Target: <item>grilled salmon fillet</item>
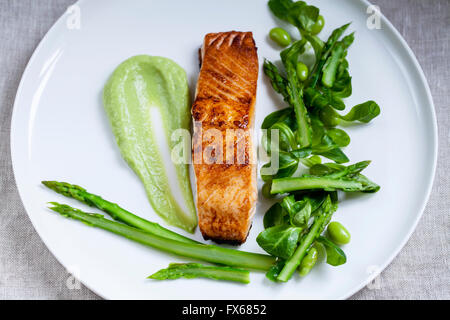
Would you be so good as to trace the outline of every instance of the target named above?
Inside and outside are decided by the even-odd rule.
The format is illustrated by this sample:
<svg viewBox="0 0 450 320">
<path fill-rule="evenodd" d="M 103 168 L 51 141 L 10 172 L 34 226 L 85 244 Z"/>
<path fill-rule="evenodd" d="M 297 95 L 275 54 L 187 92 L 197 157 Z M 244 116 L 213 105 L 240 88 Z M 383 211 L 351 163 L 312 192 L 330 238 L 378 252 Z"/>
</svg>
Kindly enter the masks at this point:
<svg viewBox="0 0 450 320">
<path fill-rule="evenodd" d="M 258 74 L 258 65 L 257 50 L 251 32 L 232 32 L 210 33 L 205 36 L 203 45 L 199 52 L 201 65 L 192 112 L 194 122 L 193 153 L 194 168 L 196 179 L 199 226 L 204 238 L 226 243 L 239 244 L 245 242 L 252 222 L 257 197 L 256 174 L 256 158 L 253 142 L 253 126 Z"/>
</svg>

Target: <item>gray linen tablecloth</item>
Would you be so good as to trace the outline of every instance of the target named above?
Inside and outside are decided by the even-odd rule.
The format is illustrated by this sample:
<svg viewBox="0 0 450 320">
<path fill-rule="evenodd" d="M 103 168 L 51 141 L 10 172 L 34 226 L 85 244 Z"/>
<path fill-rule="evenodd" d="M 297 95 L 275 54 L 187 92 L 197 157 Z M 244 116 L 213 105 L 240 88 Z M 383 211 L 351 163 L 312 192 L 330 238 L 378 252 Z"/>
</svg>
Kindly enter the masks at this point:
<svg viewBox="0 0 450 320">
<path fill-rule="evenodd" d="M 352 299 L 450 299 L 449 244 L 450 182 L 450 117 L 449 100 L 450 64 L 448 59 L 450 38 L 450 0 L 378 0 L 372 2 L 378 6 L 404 37 L 416 55 L 425 72 L 434 98 L 439 128 L 439 155 L 437 172 L 432 194 L 423 216 L 415 232 L 399 255 L 381 275 L 376 285 L 364 289 L 354 295 Z M 15 185 L 10 158 L 10 122 L 14 99 L 19 82 L 25 67 L 34 49 L 50 27 L 74 0 L 0 0 L 0 225 L 0 299 L 98 299 L 99 297 L 83 286 L 78 287 L 64 267 L 60 265 L 44 245 L 35 231 L 24 210 Z"/>
</svg>

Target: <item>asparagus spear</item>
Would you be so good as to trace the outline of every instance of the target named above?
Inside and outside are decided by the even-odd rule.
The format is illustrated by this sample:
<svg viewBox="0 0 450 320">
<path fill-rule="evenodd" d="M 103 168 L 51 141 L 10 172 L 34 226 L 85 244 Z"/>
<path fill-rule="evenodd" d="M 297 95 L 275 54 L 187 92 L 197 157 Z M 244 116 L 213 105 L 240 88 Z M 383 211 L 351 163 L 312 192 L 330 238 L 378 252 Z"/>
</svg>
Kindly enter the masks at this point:
<svg viewBox="0 0 450 320">
<path fill-rule="evenodd" d="M 274 179 L 272 182 L 271 194 L 287 193 L 288 192 L 301 190 L 322 189 L 328 191 L 342 190 L 345 191 L 364 191 L 365 188 L 363 187 L 362 183 L 350 179 L 340 178 L 335 178 L 324 176 L 321 177 L 304 175 L 300 177 L 293 177 Z"/>
<path fill-rule="evenodd" d="M 329 88 L 333 87 L 337 71 L 339 65 L 345 57 L 347 48 L 353 43 L 354 39 L 354 33 L 353 33 L 343 38 L 343 40 L 337 43 L 335 47 L 332 51 L 323 68 L 322 84 Z"/>
<path fill-rule="evenodd" d="M 362 187 L 359 191 L 368 193 L 372 193 L 377 192 L 380 188 L 380 186 L 370 180 L 365 176 L 359 173 L 364 169 L 370 164 L 370 161 L 362 161 L 346 167 L 342 165 L 334 163 L 316 164 L 310 168 L 310 174 L 314 176 L 320 176 L 333 179 L 340 179 L 342 178 L 347 180 L 350 179 L 353 181 L 361 183 Z"/>
<path fill-rule="evenodd" d="M 265 74 L 271 81 L 272 86 L 274 90 L 282 95 L 284 99 L 288 104 L 293 105 L 292 93 L 290 87 L 289 89 L 289 84 L 288 80 L 281 75 L 277 67 L 273 63 L 266 59 L 264 60 L 263 69 Z"/>
<path fill-rule="evenodd" d="M 184 263 L 180 264 L 176 263 L 171 263 L 167 269 L 162 269 L 148 277 L 150 279 L 162 280 L 173 279 L 178 279 L 182 277 L 190 279 L 199 277 L 219 280 L 234 281 L 249 284 L 249 271 L 230 267 L 220 266 L 206 266 L 196 263 Z"/>
<path fill-rule="evenodd" d="M 49 208 L 65 217 L 81 221 L 90 226 L 100 228 L 125 237 L 129 239 L 140 243 L 163 251 L 182 256 L 201 260 L 212 263 L 245 268 L 261 270 L 268 270 L 275 261 L 274 257 L 262 254 L 252 253 L 225 248 L 213 245 L 207 245 L 183 242 L 161 236 L 153 233 L 149 233 L 139 229 L 123 224 L 106 219 L 101 214 L 90 214 L 63 204 L 52 202 L 53 206 Z"/>
<path fill-rule="evenodd" d="M 327 198 L 320 209 L 321 211 L 319 215 L 315 218 L 314 222 L 309 231 L 302 239 L 299 245 L 293 255 L 285 262 L 284 266 L 276 279 L 279 281 L 285 282 L 289 280 L 299 265 L 313 243 L 320 235 L 323 231 L 326 225 L 330 220 L 333 213 L 335 209 L 332 204 L 330 196 L 327 196 Z"/>
<path fill-rule="evenodd" d="M 291 102 L 294 109 L 296 122 L 298 127 L 297 136 L 297 141 L 301 148 L 308 147 L 311 145 L 312 139 L 312 131 L 309 118 L 306 107 L 303 100 L 303 83 L 300 82 L 298 78 L 297 71 L 298 58 L 300 54 L 304 52 L 304 48 L 306 41 L 301 40 L 295 42 L 288 48 L 282 51 L 280 55 L 287 75 L 288 86 L 286 87 L 290 89 Z"/>
<path fill-rule="evenodd" d="M 49 188 L 63 195 L 80 201 L 92 207 L 96 207 L 101 210 L 109 214 L 114 219 L 125 223 L 129 225 L 150 233 L 166 238 L 188 243 L 199 243 L 199 242 L 183 236 L 167 229 L 156 223 L 144 219 L 135 215 L 116 204 L 103 199 L 99 196 L 88 192 L 82 187 L 64 182 L 50 181 L 42 181 L 43 184 Z"/>
<path fill-rule="evenodd" d="M 321 74 L 323 68 L 327 60 L 339 39 L 351 23 L 347 23 L 349 24 L 344 25 L 339 28 L 334 30 L 329 38 L 326 43 L 322 51 L 322 54 L 319 60 L 315 65 L 314 68 L 309 77 L 309 87 L 315 88 Z"/>
<path fill-rule="evenodd" d="M 334 170 L 335 171 L 325 176 L 332 178 L 350 177 L 354 177 L 367 167 L 372 162 L 370 161 L 362 161 L 348 166 L 347 167 L 340 165 L 332 163 L 330 164 L 325 164 L 323 165 L 328 167 L 332 170 Z"/>
</svg>

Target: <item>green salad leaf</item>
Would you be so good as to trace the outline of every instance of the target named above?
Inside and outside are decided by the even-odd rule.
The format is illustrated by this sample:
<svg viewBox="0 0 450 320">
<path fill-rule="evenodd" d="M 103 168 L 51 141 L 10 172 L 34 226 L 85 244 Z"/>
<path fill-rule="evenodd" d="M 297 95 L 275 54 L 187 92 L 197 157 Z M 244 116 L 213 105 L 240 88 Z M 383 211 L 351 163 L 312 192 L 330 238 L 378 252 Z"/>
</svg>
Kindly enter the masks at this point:
<svg viewBox="0 0 450 320">
<path fill-rule="evenodd" d="M 347 259 L 345 254 L 344 251 L 328 239 L 322 236 L 319 236 L 316 241 L 324 245 L 325 249 L 326 249 L 327 259 L 327 263 L 333 266 L 338 266 L 346 263 Z"/>
<path fill-rule="evenodd" d="M 260 247 L 264 249 L 268 253 L 274 256 L 283 258 L 288 259 L 292 255 L 296 248 L 302 228 L 285 225 L 278 225 L 266 229 L 259 234 L 256 240 Z"/>
<path fill-rule="evenodd" d="M 285 21 L 297 27 L 301 33 L 307 32 L 311 32 L 311 29 L 318 19 L 319 15 L 319 8 L 309 5 L 307 5 L 304 1 L 280 0 L 270 0 L 268 3 L 270 9 L 274 15 L 280 19 Z"/>
<path fill-rule="evenodd" d="M 286 213 L 285 213 L 283 208 L 280 204 L 280 203 L 277 202 L 271 206 L 265 214 L 263 220 L 263 224 L 265 229 L 275 226 L 281 225 L 285 223 L 286 221 Z"/>
</svg>

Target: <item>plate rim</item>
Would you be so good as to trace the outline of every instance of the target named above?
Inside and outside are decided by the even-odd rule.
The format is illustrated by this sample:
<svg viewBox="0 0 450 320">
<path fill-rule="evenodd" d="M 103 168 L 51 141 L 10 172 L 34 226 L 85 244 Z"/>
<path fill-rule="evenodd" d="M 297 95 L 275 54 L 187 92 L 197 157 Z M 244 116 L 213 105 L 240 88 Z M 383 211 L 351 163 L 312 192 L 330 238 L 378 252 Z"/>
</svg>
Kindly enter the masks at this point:
<svg viewBox="0 0 450 320">
<path fill-rule="evenodd" d="M 420 84 L 425 90 L 428 110 L 431 116 L 432 129 L 432 148 L 433 152 L 432 156 L 431 177 L 428 181 L 425 197 L 419 209 L 414 221 L 406 234 L 380 268 L 364 281 L 350 289 L 344 294 L 335 298 L 337 300 L 347 299 L 358 292 L 375 278 L 388 267 L 404 247 L 411 237 L 424 213 L 425 208 L 428 203 L 434 183 L 436 173 L 438 154 L 438 127 L 434 102 L 429 85 L 423 70 L 414 53 L 398 30 L 380 10 L 380 16 L 382 24 L 386 27 L 388 37 L 394 40 L 401 45 L 401 49 L 407 53 L 407 57 L 412 63 L 419 76 Z M 15 139 L 18 114 L 19 97 L 22 93 L 25 81 L 31 67 L 42 48 L 48 39 L 62 22 L 67 12 L 67 8 L 51 27 L 37 45 L 26 66 L 22 75 L 14 100 L 10 126 L 10 149 L 14 180 L 23 206 L 35 230 L 46 247 L 59 263 L 65 268 L 66 266 L 54 252 L 49 244 L 41 234 L 25 203 L 24 188 L 20 186 L 18 182 L 17 165 L 17 156 Z M 107 294 L 100 293 L 99 290 L 93 288 L 83 280 L 76 277 L 82 284 L 101 298 L 108 299 Z M 354 5 L 363 5 L 367 7 L 374 5 L 368 0 L 358 0 L 359 4 Z M 87 0 L 79 0 L 70 6 L 81 5 Z"/>
</svg>

